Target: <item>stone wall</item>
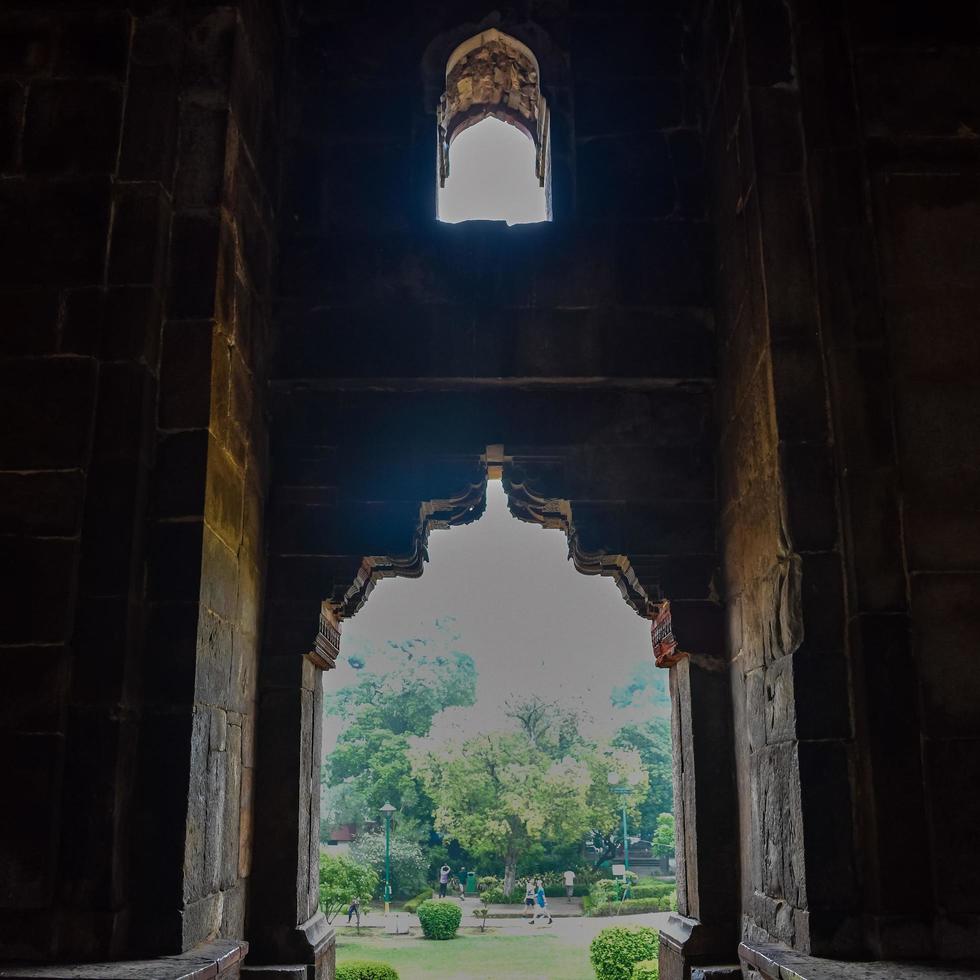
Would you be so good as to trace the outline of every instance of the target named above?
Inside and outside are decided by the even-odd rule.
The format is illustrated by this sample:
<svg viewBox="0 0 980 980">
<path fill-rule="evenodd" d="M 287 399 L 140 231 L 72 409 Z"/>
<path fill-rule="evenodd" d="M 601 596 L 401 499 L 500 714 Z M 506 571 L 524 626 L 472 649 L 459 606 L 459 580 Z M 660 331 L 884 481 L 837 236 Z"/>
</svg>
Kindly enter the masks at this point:
<svg viewBox="0 0 980 980">
<path fill-rule="evenodd" d="M 788 8 L 781 5 L 714 4 L 705 40 L 708 152 L 713 168 L 721 377 L 718 399 L 723 555 L 734 705 L 741 828 L 743 933 L 748 936 L 773 937 L 806 951 L 855 953 L 861 948 L 854 831 L 853 743 L 841 556 L 834 484 L 833 434 L 828 417 L 822 322 L 814 276 L 812 211 L 800 106 L 799 69 Z"/>
<path fill-rule="evenodd" d="M 811 135 L 811 182 L 822 213 L 816 228 L 822 305 L 831 328 L 828 338 L 849 570 L 849 633 L 856 665 L 865 893 L 869 948 L 876 956 L 976 956 L 980 951 L 980 852 L 972 829 L 979 817 L 977 756 L 979 672 L 970 652 L 977 627 L 977 421 L 980 404 L 975 378 L 978 356 L 974 314 L 980 259 L 975 232 L 978 182 L 976 106 L 980 28 L 976 12 L 956 3 L 923 15 L 902 4 L 886 18 L 877 4 L 846 14 L 801 3 L 799 13 L 806 121 Z M 844 80 L 834 67 L 843 60 L 852 70 Z"/>
<path fill-rule="evenodd" d="M 376 575 L 421 574 L 427 526 L 477 517 L 488 463 L 502 471 L 516 516 L 565 529 L 578 568 L 616 575 L 635 610 L 668 597 L 684 659 L 672 668 L 682 916 L 669 944 L 670 971 L 734 959 L 738 912 L 748 949 L 776 940 L 806 954 L 885 957 L 978 955 L 980 854 L 978 850 L 977 491 L 977 72 L 980 32 L 975 10 L 811 1 L 662 3 L 649 12 L 529 0 L 492 15 L 473 2 L 442 12 L 255 3 L 174 5 L 149 1 L 134 6 L 30 3 L 0 13 L 0 298 L 5 316 L 0 341 L 0 538 L 14 572 L 0 599 L 0 761 L 9 791 L 0 810 L 0 947 L 5 958 L 76 959 L 180 951 L 215 935 L 253 938 L 252 962 L 304 964 L 321 979 L 332 974 L 332 939 L 316 907 L 320 668 L 330 664 L 330 643 L 313 650 L 322 605 L 351 616 Z M 552 222 L 528 227 L 436 223 L 436 112 L 452 50 L 492 26 L 534 50 L 550 112 Z"/>
<path fill-rule="evenodd" d="M 5 503 L 3 532 L 18 570 L 14 592 L 5 594 L 0 691 L 4 775 L 24 788 L 0 816 L 0 943 L 7 958 L 111 957 L 132 951 L 178 951 L 217 933 L 242 936 L 249 859 L 248 796 L 255 656 L 262 574 L 261 522 L 266 454 L 258 378 L 268 326 L 268 293 L 273 260 L 271 202 L 278 180 L 269 146 L 274 87 L 255 78 L 275 63 L 278 31 L 253 11 L 203 4 L 182 15 L 152 3 L 131 11 L 67 13 L 62 5 L 37 4 L 3 14 L 3 234 L 4 378 L 0 385 L 7 420 L 0 452 Z"/>
<path fill-rule="evenodd" d="M 865 4 L 860 11 L 801 1 L 790 4 L 712 4 L 705 38 L 709 139 L 718 248 L 718 318 L 723 347 L 719 392 L 720 453 L 723 540 L 739 768 L 744 934 L 750 941 L 772 939 L 822 955 L 950 956 L 975 954 L 975 848 L 963 833 L 949 830 L 950 808 L 972 821 L 975 794 L 963 792 L 958 806 L 941 786 L 965 785 L 943 768 L 975 737 L 965 706 L 977 671 L 939 668 L 971 631 L 969 551 L 974 450 L 938 435 L 969 430 L 977 403 L 969 372 L 975 346 L 962 319 L 977 261 L 970 234 L 976 173 L 968 108 L 956 98 L 935 118 L 940 92 L 969 91 L 977 31 L 975 15 L 951 10 L 922 19 Z"/>
</svg>

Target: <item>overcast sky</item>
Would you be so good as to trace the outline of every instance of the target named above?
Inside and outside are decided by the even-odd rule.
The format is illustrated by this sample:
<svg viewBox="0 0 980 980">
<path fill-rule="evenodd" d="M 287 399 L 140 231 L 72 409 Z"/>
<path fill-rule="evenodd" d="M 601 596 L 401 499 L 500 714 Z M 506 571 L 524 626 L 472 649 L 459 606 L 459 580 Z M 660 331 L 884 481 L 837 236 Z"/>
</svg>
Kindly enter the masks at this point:
<svg viewBox="0 0 980 980">
<path fill-rule="evenodd" d="M 439 193 L 439 216 L 442 221 L 453 223 L 465 220 L 480 219 L 506 220 L 508 224 L 542 221 L 546 219 L 545 193 L 535 174 L 535 148 L 530 138 L 516 128 L 493 117 L 489 117 L 465 130 L 454 139 L 450 151 L 450 176 Z"/>
<path fill-rule="evenodd" d="M 430 561 L 420 579 L 382 579 L 361 611 L 344 623 L 339 668 L 324 675 L 325 692 L 355 681 L 357 673 L 348 663 L 349 656 L 364 657 L 367 669 L 391 669 L 404 654 L 388 645 L 418 638 L 430 640 L 438 653 L 453 647 L 473 656 L 478 673 L 476 706 L 443 712 L 434 734 L 473 734 L 503 727 L 503 701 L 516 694 L 533 694 L 584 706 L 594 718 L 593 735 L 610 735 L 627 721 L 653 717 L 648 706 L 627 710 L 611 708 L 611 688 L 625 684 L 636 666 L 652 661 L 649 624 L 628 606 L 611 578 L 580 574 L 568 559 L 565 533 L 522 522 L 510 516 L 501 482 L 490 481 L 486 514 L 476 523 L 430 533 Z M 328 749 L 336 738 L 337 720 L 328 716 L 325 735 Z M 448 648 L 443 640 L 458 636 Z"/>
</svg>

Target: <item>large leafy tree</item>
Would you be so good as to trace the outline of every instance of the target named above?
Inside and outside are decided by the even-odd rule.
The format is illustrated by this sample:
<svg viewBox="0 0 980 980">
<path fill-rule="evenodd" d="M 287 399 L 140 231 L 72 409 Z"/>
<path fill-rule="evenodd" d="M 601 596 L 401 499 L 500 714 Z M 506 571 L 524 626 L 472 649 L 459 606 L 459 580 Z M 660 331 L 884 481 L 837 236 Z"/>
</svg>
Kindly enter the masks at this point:
<svg viewBox="0 0 980 980">
<path fill-rule="evenodd" d="M 413 768 L 430 797 L 435 801 L 435 828 L 476 855 L 495 856 L 504 863 L 504 892 L 511 894 L 521 854 L 545 841 L 581 841 L 593 826 L 612 826 L 619 811 L 618 800 L 612 795 L 607 776 L 612 769 L 625 775 L 633 772 L 640 781 L 638 794 L 646 790 L 635 754 L 601 752 L 585 744 L 560 759 L 540 749 L 524 729 L 514 732 L 495 732 L 414 752 Z"/>
<path fill-rule="evenodd" d="M 389 643 L 384 651 L 368 651 L 357 663 L 388 662 L 388 669 L 369 670 L 362 666 L 357 681 L 326 698 L 326 711 L 343 719 L 343 726 L 336 745 L 325 763 L 320 779 L 328 788 L 325 801 L 334 821 L 359 823 L 388 801 L 420 826 L 423 838 L 432 822 L 432 803 L 413 774 L 408 755 L 410 737 L 428 735 L 435 715 L 449 707 L 470 706 L 475 702 L 477 672 L 472 657 L 454 647 L 460 636 L 451 631 L 449 622 L 439 621 L 434 636 Z"/>
<path fill-rule="evenodd" d="M 397 897 L 408 898 L 416 896 L 426 886 L 428 862 L 417 842 L 400 833 L 395 833 L 390 838 L 390 862 L 393 891 Z M 351 846 L 350 856 L 356 863 L 374 869 L 379 883 L 383 881 L 386 849 L 385 833 L 379 832 L 360 835 Z"/>
<path fill-rule="evenodd" d="M 649 780 L 649 787 L 646 795 L 639 806 L 639 819 L 641 834 L 649 839 L 654 832 L 661 814 L 673 812 L 672 748 L 669 721 L 659 718 L 642 724 L 628 724 L 621 728 L 613 739 L 613 745 L 624 750 L 633 750 L 638 753 Z"/>
<path fill-rule="evenodd" d="M 534 748 L 555 759 L 563 758 L 588 744 L 581 734 L 582 723 L 588 719 L 585 712 L 570 707 L 558 701 L 547 702 L 536 694 L 514 698 L 505 702 L 505 714 L 527 738 Z"/>
</svg>

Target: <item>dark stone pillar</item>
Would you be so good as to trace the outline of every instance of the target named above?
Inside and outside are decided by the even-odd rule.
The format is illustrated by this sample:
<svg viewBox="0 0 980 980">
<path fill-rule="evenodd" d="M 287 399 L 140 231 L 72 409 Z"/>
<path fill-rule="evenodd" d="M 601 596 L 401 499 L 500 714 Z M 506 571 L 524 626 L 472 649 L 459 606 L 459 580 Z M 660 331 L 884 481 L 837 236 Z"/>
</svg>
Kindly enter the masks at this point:
<svg viewBox="0 0 980 980">
<path fill-rule="evenodd" d="M 299 616 L 292 602 L 281 609 L 272 603 L 259 677 L 252 885 L 248 927 L 251 949 L 247 971 L 264 976 L 272 970 L 279 978 L 305 971 L 308 980 L 327 980 L 334 976 L 334 935 L 319 907 L 319 785 L 321 761 L 322 689 L 321 669 L 314 663 L 315 654 L 304 655 L 294 652 L 305 635 L 307 649 L 313 649 L 319 623 L 315 605 L 307 618 Z"/>
<path fill-rule="evenodd" d="M 728 666 L 722 654 L 721 608 L 708 602 L 676 604 L 672 607 L 674 632 L 680 652 L 688 639 L 703 653 L 682 653 L 670 668 L 677 872 L 678 913 L 661 932 L 660 964 L 663 980 L 687 980 L 693 964 L 734 962 L 737 948 L 739 912 L 736 803 L 730 683 Z"/>
</svg>

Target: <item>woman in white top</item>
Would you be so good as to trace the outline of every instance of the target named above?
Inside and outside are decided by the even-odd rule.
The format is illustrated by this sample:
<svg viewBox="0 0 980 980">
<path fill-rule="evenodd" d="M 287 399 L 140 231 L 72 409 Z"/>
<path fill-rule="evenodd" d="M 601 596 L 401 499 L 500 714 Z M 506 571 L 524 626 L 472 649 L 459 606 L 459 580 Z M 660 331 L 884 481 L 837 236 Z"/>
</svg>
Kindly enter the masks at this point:
<svg viewBox="0 0 980 980">
<path fill-rule="evenodd" d="M 529 920 L 533 920 L 535 909 L 535 885 L 533 879 L 529 878 L 526 884 L 524 905 L 525 904 L 526 915 Z"/>
</svg>

